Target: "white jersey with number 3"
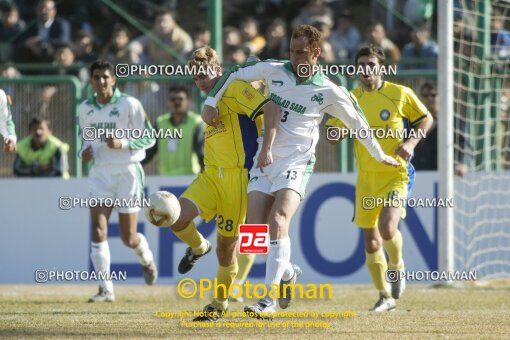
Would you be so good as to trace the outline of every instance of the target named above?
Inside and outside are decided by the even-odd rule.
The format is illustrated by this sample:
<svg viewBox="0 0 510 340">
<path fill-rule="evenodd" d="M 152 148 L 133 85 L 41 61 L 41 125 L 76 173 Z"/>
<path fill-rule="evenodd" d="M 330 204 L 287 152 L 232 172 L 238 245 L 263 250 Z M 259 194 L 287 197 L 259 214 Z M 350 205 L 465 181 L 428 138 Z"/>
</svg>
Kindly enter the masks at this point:
<svg viewBox="0 0 510 340">
<path fill-rule="evenodd" d="M 300 83 L 293 70 L 290 62 L 270 61 L 262 62 L 256 62 L 234 67 L 231 72 L 227 72 L 219 81 L 206 99 L 205 104 L 214 107 L 230 83 L 236 79 L 247 81 L 264 80 L 268 88 L 271 100 L 281 107 L 280 120 L 272 150 L 274 155 L 282 157 L 292 154 L 297 151 L 301 153 L 313 154 L 319 137 L 319 127 L 325 113 L 342 120 L 350 129 L 370 129 L 363 113 L 349 92 L 342 87 L 338 86 L 325 77 L 318 73 Z M 359 140 L 377 160 L 382 161 L 384 154 L 377 141 L 370 139 Z"/>
</svg>

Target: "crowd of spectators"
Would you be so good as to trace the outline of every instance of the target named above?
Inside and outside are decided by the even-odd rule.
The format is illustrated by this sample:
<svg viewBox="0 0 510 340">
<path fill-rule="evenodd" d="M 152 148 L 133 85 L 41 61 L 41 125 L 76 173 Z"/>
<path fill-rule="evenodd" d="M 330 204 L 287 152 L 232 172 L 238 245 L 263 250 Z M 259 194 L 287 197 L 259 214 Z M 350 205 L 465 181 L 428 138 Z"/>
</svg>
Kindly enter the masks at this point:
<svg viewBox="0 0 510 340">
<path fill-rule="evenodd" d="M 26 0 L 0 0 L 1 22 L 0 26 L 1 62 L 59 63 L 62 51 L 72 63 L 89 63 L 98 57 L 108 58 L 115 63 L 165 64 L 183 62 L 194 49 L 210 43 L 211 36 L 204 21 L 197 21 L 196 14 L 205 15 L 198 5 L 195 17 L 186 16 L 179 18 L 176 10 L 183 6 L 180 1 L 132 1 L 126 0 L 115 2 L 141 25 L 133 25 L 104 3 L 96 0 L 74 6 L 55 0 L 41 0 L 37 2 Z M 359 4 L 349 0 L 300 0 L 296 1 L 276 0 L 256 1 L 238 0 L 232 2 L 245 10 L 243 15 L 230 16 L 229 6 L 225 6 L 223 35 L 224 61 L 228 63 L 244 62 L 249 55 L 256 55 L 263 59 L 269 58 L 282 59 L 288 58 L 289 33 L 299 24 L 310 24 L 320 29 L 324 33 L 323 61 L 350 60 L 360 46 L 371 43 L 383 46 L 390 59 L 425 57 L 434 59 L 437 55 L 437 47 L 433 39 L 434 1 L 422 0 L 400 0 L 388 1 L 394 5 L 381 6 L 378 1 L 364 1 Z M 417 15 L 422 6 L 425 2 L 430 10 L 425 14 Z M 399 15 L 411 16 L 412 20 L 405 23 L 398 19 Z M 257 4 L 251 13 L 250 5 Z M 175 8 L 161 7 L 170 4 Z"/>
</svg>

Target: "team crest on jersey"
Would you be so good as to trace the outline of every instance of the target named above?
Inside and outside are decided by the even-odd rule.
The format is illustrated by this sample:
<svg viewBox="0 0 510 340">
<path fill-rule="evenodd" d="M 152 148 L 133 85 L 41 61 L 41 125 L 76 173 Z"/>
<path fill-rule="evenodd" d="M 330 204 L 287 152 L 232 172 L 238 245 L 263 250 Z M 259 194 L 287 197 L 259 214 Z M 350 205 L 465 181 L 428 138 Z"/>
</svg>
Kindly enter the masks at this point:
<svg viewBox="0 0 510 340">
<path fill-rule="evenodd" d="M 120 115 L 120 114 L 117 108 L 116 107 L 111 111 L 110 111 L 109 115 L 110 117 L 114 116 L 119 117 Z"/>
<path fill-rule="evenodd" d="M 314 101 L 318 102 L 319 105 L 322 105 L 323 103 L 323 94 L 321 93 L 317 94 L 316 94 L 312 96 L 311 100 L 312 102 Z"/>
<path fill-rule="evenodd" d="M 385 109 L 380 112 L 380 118 L 385 121 L 389 119 L 390 115 L 390 112 L 387 110 Z"/>
<path fill-rule="evenodd" d="M 245 89 L 244 91 L 243 89 L 243 94 L 247 99 L 251 101 L 251 99 L 252 101 L 254 97 L 252 93 L 247 89 Z"/>
<path fill-rule="evenodd" d="M 272 80 L 271 84 L 279 87 L 283 86 L 283 81 L 277 80 Z"/>
</svg>

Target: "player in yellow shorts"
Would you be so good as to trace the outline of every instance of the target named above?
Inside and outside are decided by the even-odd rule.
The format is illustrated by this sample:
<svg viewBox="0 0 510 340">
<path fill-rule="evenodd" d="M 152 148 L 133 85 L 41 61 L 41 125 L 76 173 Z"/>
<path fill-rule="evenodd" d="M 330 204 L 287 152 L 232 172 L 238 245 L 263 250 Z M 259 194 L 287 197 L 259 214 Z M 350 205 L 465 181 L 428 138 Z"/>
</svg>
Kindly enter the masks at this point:
<svg viewBox="0 0 510 340">
<path fill-rule="evenodd" d="M 205 169 L 192 183 L 180 198 L 181 210 L 180 217 L 171 228 L 177 237 L 189 246 L 178 267 L 178 271 L 183 274 L 192 269 L 198 259 L 211 251 L 211 245 L 197 230 L 192 220 L 199 215 L 208 222 L 216 215 L 217 235 L 217 253 L 219 265 L 216 277 L 219 285 L 224 284 L 227 290 L 218 289 L 218 297 L 204 308 L 207 313 L 194 319 L 194 321 L 214 321 L 221 317 L 221 312 L 228 309 L 228 290 L 237 273 L 236 250 L 238 226 L 245 221 L 247 202 L 248 171 L 253 164 L 253 158 L 257 150 L 257 138 L 261 135 L 262 123 L 261 110 L 270 113 L 274 112 L 279 113 L 279 107 L 263 96 L 248 83 L 241 81 L 235 81 L 228 87 L 219 104 L 219 116 L 212 126 L 207 126 L 205 131 L 204 158 Z M 198 73 L 192 77 L 200 90 L 207 94 L 221 77 L 222 73 L 219 60 L 215 51 L 209 47 L 203 47 L 195 50 L 188 65 L 195 68 Z M 205 72 L 212 66 L 215 70 L 215 75 Z"/>
<path fill-rule="evenodd" d="M 414 183 L 414 169 L 410 161 L 415 147 L 432 125 L 433 119 L 426 108 L 409 88 L 383 80 L 381 75 L 360 75 L 361 86 L 352 91 L 372 130 L 372 134 L 376 136 L 385 154 L 395 154 L 402 166 L 397 168 L 383 166 L 372 158 L 357 139 L 354 144 L 358 174 L 354 222 L 358 226 L 363 228 L 366 254 L 366 264 L 375 286 L 380 294 L 379 300 L 371 310 L 379 312 L 393 310 L 396 305 L 395 300 L 401 296 L 405 288 L 405 281 L 400 273 L 404 271 L 404 262 L 402 258 L 402 236 L 398 228 L 400 219 L 405 217 L 405 201 Z M 384 52 L 378 47 L 371 46 L 360 49 L 356 57 L 356 64 L 373 69 L 384 64 L 385 59 Z M 343 132 L 330 130 L 334 127 L 343 128 L 344 126 L 338 119 L 334 118 L 327 121 L 328 133 L 328 140 L 334 143 L 337 136 L 342 136 Z M 383 251 L 382 244 L 390 259 L 388 264 Z"/>
</svg>

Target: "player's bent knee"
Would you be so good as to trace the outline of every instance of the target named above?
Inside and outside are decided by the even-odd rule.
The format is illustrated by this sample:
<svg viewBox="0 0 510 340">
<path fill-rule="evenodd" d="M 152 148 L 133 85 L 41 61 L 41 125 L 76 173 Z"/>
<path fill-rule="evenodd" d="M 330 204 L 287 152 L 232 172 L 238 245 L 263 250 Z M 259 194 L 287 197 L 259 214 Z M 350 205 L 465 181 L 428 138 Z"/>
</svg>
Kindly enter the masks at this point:
<svg viewBox="0 0 510 340">
<path fill-rule="evenodd" d="M 382 245 L 382 238 L 378 237 L 374 230 L 366 230 L 364 234 L 364 236 L 365 250 L 369 253 L 373 253 L 381 249 Z"/>
<path fill-rule="evenodd" d="M 122 235 L 121 234 L 121 238 L 124 244 L 125 245 L 130 248 L 134 248 L 137 247 L 140 241 L 140 240 L 137 234 L 135 233 L 136 234 Z"/>
<path fill-rule="evenodd" d="M 224 247 L 225 246 L 218 245 L 216 249 L 216 253 L 218 258 L 219 265 L 224 267 L 232 265 L 236 260 L 235 251 L 235 247 L 232 249 Z"/>
<path fill-rule="evenodd" d="M 395 234 L 396 230 L 397 229 L 381 228 L 380 232 L 381 236 L 384 240 L 391 240 Z"/>
</svg>

